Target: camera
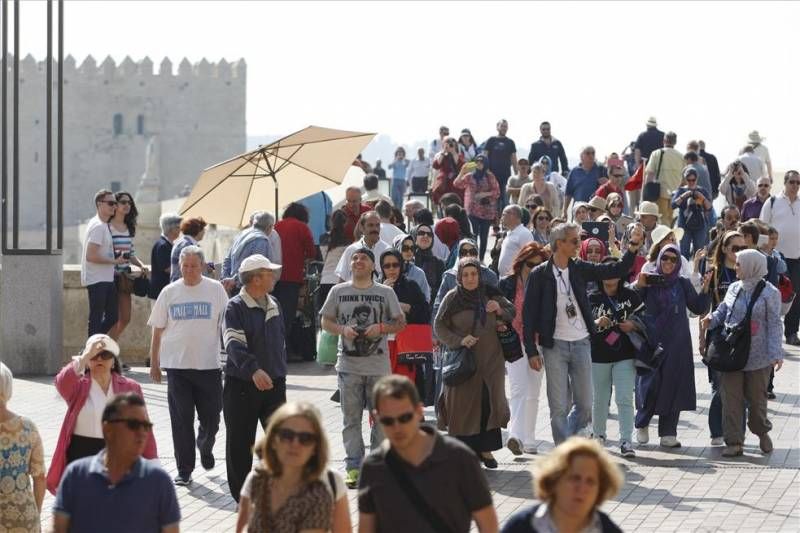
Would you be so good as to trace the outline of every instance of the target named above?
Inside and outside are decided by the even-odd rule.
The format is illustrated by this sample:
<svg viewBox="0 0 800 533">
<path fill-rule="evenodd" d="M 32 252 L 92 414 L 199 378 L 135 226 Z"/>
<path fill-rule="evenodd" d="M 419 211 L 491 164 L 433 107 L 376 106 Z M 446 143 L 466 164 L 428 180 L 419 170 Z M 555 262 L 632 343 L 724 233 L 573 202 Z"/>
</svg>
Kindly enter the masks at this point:
<svg viewBox="0 0 800 533">
<path fill-rule="evenodd" d="M 646 278 L 648 286 L 657 287 L 664 286 L 666 281 L 663 275 L 657 274 L 646 274 Z"/>
</svg>

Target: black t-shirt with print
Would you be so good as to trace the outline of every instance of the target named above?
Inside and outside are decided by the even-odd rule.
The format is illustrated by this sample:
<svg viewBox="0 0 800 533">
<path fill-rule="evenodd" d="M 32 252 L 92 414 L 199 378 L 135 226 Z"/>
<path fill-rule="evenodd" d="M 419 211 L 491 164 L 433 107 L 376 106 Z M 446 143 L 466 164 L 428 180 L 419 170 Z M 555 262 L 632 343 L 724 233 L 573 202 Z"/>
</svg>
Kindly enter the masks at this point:
<svg viewBox="0 0 800 533">
<path fill-rule="evenodd" d="M 589 299 L 594 319 L 606 316 L 611 320 L 613 327 L 603 330 L 598 330 L 591 338 L 592 349 L 591 354 L 593 363 L 612 363 L 635 358 L 635 349 L 628 335 L 619 329 L 618 324 L 627 320 L 644 309 L 640 295 L 635 291 L 623 286 L 615 297 L 609 297 L 599 289 L 589 294 Z"/>
</svg>

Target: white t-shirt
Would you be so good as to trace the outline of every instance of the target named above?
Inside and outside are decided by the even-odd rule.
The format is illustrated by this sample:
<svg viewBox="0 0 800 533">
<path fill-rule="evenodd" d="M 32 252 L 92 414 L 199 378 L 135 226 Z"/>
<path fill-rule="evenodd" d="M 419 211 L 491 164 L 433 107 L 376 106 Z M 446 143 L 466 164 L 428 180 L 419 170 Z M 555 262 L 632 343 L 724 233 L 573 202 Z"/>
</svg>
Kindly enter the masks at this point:
<svg viewBox="0 0 800 533">
<path fill-rule="evenodd" d="M 349 245 L 343 253 L 338 263 L 335 271 L 337 276 L 344 281 L 349 281 L 352 279 L 351 260 L 353 254 L 357 249 L 365 247 L 371 250 L 374 256 L 374 269 L 377 274 L 381 274 L 380 267 L 380 257 L 383 252 L 392 248 L 389 244 L 379 239 L 372 248 L 367 245 L 363 238 Z"/>
<path fill-rule="evenodd" d="M 98 216 L 94 216 L 88 223 L 86 233 L 83 244 L 83 250 L 81 262 L 81 282 L 83 286 L 86 286 L 102 282 L 113 282 L 114 278 L 114 264 L 100 264 L 87 261 L 86 257 L 89 244 L 97 244 L 100 248 L 99 253 L 110 260 L 114 260 L 114 253 L 111 233 L 107 223 L 100 220 Z"/>
<path fill-rule="evenodd" d="M 587 327 L 582 315 L 575 296 L 572 291 L 569 275 L 569 268 L 562 270 L 553 265 L 554 274 L 556 281 L 556 292 L 557 296 L 556 307 L 557 313 L 553 338 L 557 340 L 568 341 L 576 341 L 586 338 L 589 334 Z M 575 316 L 571 318 L 567 314 L 566 308 L 570 303 L 574 306 Z"/>
<path fill-rule="evenodd" d="M 380 236 L 380 240 L 390 245 L 392 245 L 395 237 L 406 234 L 402 230 L 393 224 L 384 222 L 381 222 Z M 376 261 L 379 261 L 380 257 L 375 257 Z"/>
<path fill-rule="evenodd" d="M 104 393 L 99 384 L 92 378 L 88 397 L 78 414 L 73 432 L 73 434 L 85 437 L 96 438 L 100 439 L 104 438 L 102 430 L 102 414 L 108 401 L 114 397 L 112 385 L 109 384 L 107 393 Z M 82 368 L 79 374 L 79 364 L 77 361 L 73 363 L 73 368 L 78 375 L 82 375 Z"/>
<path fill-rule="evenodd" d="M 739 156 L 739 160 L 747 167 L 749 178 L 755 182 L 761 177 L 764 166 L 764 162 L 759 157 L 752 153 L 746 153 Z"/>
<path fill-rule="evenodd" d="M 218 281 L 203 277 L 200 283 L 194 286 L 187 286 L 182 278 L 170 284 L 163 289 L 153 307 L 148 323 L 151 327 L 164 328 L 161 340 L 160 359 L 161 367 L 171 369 L 189 369 L 206 370 L 219 368 L 220 337 L 221 327 L 228 299 L 224 288 Z"/>
<path fill-rule="evenodd" d="M 515 257 L 521 248 L 527 244 L 533 241 L 533 236 L 530 230 L 520 224 L 512 230 L 508 232 L 501 245 L 501 249 L 498 264 L 498 271 L 501 277 L 508 274 L 512 268 Z"/>
</svg>

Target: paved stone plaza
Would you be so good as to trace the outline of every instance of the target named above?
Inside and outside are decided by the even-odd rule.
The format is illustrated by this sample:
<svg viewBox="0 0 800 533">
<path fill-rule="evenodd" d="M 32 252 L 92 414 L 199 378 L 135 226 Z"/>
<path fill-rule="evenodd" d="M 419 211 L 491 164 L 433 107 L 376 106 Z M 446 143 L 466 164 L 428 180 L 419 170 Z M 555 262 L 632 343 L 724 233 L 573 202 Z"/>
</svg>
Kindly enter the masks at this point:
<svg viewBox="0 0 800 533">
<path fill-rule="evenodd" d="M 800 361 L 800 349 L 790 348 L 785 364 L 775 380 L 777 399 L 769 402 L 769 414 L 773 424 L 774 452 L 766 457 L 760 453 L 756 436 L 747 433 L 744 457 L 727 460 L 720 457 L 721 447 L 710 447 L 706 420 L 710 391 L 705 368 L 698 359 L 696 363 L 697 412 L 683 414 L 679 426 L 680 449 L 665 451 L 658 448 L 655 428 L 651 426 L 651 444 L 638 447 L 636 459 L 628 460 L 619 457 L 614 404 L 609 425 L 609 448 L 625 470 L 626 483 L 620 494 L 603 507 L 625 531 L 793 531 L 800 530 Z M 233 531 L 235 526 L 235 505 L 227 489 L 224 460 L 224 422 L 215 447 L 217 467 L 205 473 L 198 463 L 192 487 L 177 489 L 182 511 L 182 531 Z M 331 445 L 334 467 L 343 468 L 340 409 L 329 398 L 337 385 L 334 372 L 312 363 L 292 363 L 288 383 L 288 398 L 312 401 L 321 409 Z M 58 396 L 50 378 L 17 379 L 10 409 L 34 419 L 42 435 L 48 465 L 65 410 L 65 404 Z M 522 507 L 529 505 L 532 497 L 530 468 L 535 456 L 514 457 L 505 448 L 496 454 L 500 469 L 487 472 L 501 522 Z M 157 440 L 162 464 L 173 476 L 175 472 L 165 385 L 151 384 L 147 368 L 133 368 L 128 375 L 142 384 Z M 541 453 L 551 449 L 548 408 L 543 386 L 537 427 Z M 52 496 L 48 494 L 44 504 L 43 522 L 48 528 Z M 356 525 L 356 491 L 351 490 L 350 500 Z"/>
</svg>

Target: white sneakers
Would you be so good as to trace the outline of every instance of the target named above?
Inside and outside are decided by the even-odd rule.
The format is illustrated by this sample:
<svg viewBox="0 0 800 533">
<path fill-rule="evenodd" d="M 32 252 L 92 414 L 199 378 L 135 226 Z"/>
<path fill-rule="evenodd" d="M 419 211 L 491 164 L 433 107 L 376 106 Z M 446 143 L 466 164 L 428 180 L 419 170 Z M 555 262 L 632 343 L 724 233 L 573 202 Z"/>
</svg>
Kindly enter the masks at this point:
<svg viewBox="0 0 800 533">
<path fill-rule="evenodd" d="M 647 444 L 649 441 L 649 430 L 647 426 L 642 428 L 637 428 L 636 439 L 639 444 Z"/>
<path fill-rule="evenodd" d="M 680 442 L 677 440 L 676 436 L 665 436 L 660 438 L 660 446 L 667 448 L 677 448 L 681 446 Z"/>
<path fill-rule="evenodd" d="M 724 438 L 722 437 L 715 437 L 711 439 L 711 446 L 722 446 L 724 443 Z"/>
</svg>

